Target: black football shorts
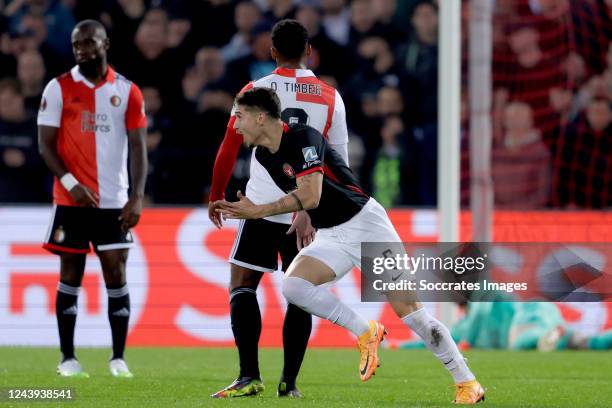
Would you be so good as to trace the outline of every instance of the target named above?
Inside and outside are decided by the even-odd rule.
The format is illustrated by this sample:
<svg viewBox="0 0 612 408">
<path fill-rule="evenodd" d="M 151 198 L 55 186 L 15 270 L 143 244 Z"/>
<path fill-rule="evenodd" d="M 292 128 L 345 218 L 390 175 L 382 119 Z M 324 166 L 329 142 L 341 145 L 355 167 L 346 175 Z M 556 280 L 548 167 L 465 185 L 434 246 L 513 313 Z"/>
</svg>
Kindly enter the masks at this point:
<svg viewBox="0 0 612 408">
<path fill-rule="evenodd" d="M 118 218 L 121 214 L 121 209 L 106 209 L 56 205 L 54 209 L 50 225 L 43 247 L 53 253 L 77 253 L 85 254 L 90 252 L 90 242 L 96 252 L 118 249 L 132 248 L 134 242 L 131 231 L 124 232 L 121 228 L 121 222 Z"/>
<path fill-rule="evenodd" d="M 296 237 L 295 233 L 288 235 L 286 233 L 289 228 L 288 224 L 272 222 L 264 219 L 256 219 L 254 220 L 241 220 L 239 226 L 232 250 L 230 254 L 229 262 L 233 264 L 257 271 L 264 272 L 275 272 L 278 268 L 278 259 L 280 254 L 282 265 L 282 270 L 285 271 L 297 254 Z"/>
</svg>

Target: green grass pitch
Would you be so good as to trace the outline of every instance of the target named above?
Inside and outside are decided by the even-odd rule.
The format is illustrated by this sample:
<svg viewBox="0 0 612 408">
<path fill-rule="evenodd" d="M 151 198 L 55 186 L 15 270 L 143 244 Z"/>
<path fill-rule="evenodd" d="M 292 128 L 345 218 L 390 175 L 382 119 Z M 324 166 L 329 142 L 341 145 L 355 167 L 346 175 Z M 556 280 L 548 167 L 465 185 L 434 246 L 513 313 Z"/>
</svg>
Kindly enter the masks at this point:
<svg viewBox="0 0 612 408">
<path fill-rule="evenodd" d="M 361 383 L 357 373 L 358 355 L 357 350 L 337 349 L 311 349 L 307 353 L 298 385 L 305 398 L 301 400 L 279 400 L 275 395 L 282 362 L 282 349 L 265 349 L 260 352 L 262 374 L 267 388 L 263 395 L 229 400 L 212 400 L 209 395 L 229 383 L 237 373 L 236 350 L 225 348 L 129 348 L 126 357 L 136 378 L 129 380 L 112 379 L 107 369 L 108 349 L 81 349 L 77 351 L 80 361 L 92 377 L 88 379 L 65 379 L 54 374 L 59 352 L 49 348 L 0 348 L 0 387 L 74 388 L 77 400 L 69 403 L 0 402 L 0 407 L 96 407 L 240 407 L 245 406 L 286 407 L 290 406 L 353 407 L 450 407 L 453 394 L 452 381 L 440 363 L 425 350 L 381 351 L 382 364 L 376 376 L 366 383 Z M 465 352 L 471 367 L 487 391 L 486 401 L 478 407 L 612 407 L 612 352 L 562 352 L 546 354 L 532 352 L 474 351 Z"/>
</svg>

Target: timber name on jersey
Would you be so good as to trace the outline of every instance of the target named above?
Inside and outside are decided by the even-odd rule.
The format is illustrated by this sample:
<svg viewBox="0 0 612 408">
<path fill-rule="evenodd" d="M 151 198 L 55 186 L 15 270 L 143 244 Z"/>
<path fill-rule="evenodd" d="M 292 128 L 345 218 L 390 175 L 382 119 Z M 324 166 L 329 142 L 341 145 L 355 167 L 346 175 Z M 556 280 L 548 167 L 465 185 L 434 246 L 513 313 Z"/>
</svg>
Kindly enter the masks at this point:
<svg viewBox="0 0 612 408">
<path fill-rule="evenodd" d="M 280 146 L 277 152 L 273 154 L 266 148 L 257 148 L 256 157 L 258 161 L 268 172 L 276 185 L 286 194 L 296 189 L 296 179 L 307 174 L 315 172 L 322 172 L 324 176 L 321 197 L 318 207 L 308 211 L 312 224 L 316 228 L 329 228 L 343 223 L 349 220 L 360 211 L 369 200 L 369 196 L 362 191 L 353 174 L 339 154 L 331 148 L 320 132 L 313 128 L 302 124 L 285 125 Z"/>
<path fill-rule="evenodd" d="M 69 172 L 75 176 L 78 181 L 98 194 L 100 198 L 99 208 L 122 208 L 126 203 L 129 184 L 127 167 L 128 147 L 127 131 L 147 127 L 142 94 L 137 86 L 116 72 L 109 66 L 104 80 L 96 86 L 86 79 L 76 66 L 68 72 L 50 81 L 44 90 L 38 115 L 38 125 L 54 127 L 58 128 L 57 151 Z M 76 204 L 69 193 L 56 178 L 53 193 L 54 203 L 58 205 L 75 206 Z"/>
<path fill-rule="evenodd" d="M 275 90 L 281 102 L 281 117 L 284 122 L 291 124 L 302 124 L 311 126 L 321 133 L 327 139 L 330 146 L 337 150 L 344 161 L 348 164 L 347 146 L 348 142 L 345 107 L 341 97 L 337 90 L 318 79 L 309 69 L 299 69 L 277 68 L 272 74 L 247 84 L 241 92 L 256 87 L 267 87 Z M 226 169 L 235 162 L 235 157 L 242 142 L 242 137 L 236 134 L 234 128 L 235 117 L 232 112 L 225 138 L 219 151 L 215 165 L 211 190 L 211 200 L 214 201 L 222 198 L 231 170 Z M 263 204 L 278 200 L 285 194 L 275 184 L 268 173 L 257 160 L 256 155 L 258 148 L 254 148 L 250 164 L 250 176 L 245 193 L 255 204 Z M 282 214 L 265 218 L 270 221 L 291 224 L 291 214 Z"/>
</svg>

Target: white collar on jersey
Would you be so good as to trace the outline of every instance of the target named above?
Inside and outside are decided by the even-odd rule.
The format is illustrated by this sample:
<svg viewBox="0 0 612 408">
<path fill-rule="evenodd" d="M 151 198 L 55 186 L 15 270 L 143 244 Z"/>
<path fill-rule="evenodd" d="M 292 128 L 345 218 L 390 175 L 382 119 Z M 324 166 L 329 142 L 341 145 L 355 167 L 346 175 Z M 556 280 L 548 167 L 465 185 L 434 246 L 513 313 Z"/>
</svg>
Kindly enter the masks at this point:
<svg viewBox="0 0 612 408">
<path fill-rule="evenodd" d="M 289 68 L 279 67 L 274 70 L 273 73 L 281 76 L 292 77 L 308 77 L 315 76 L 313 72 L 311 70 L 307 69 L 293 69 Z"/>
<path fill-rule="evenodd" d="M 78 65 L 75 65 L 70 71 L 72 77 L 75 82 L 83 82 L 87 86 L 92 89 L 96 87 L 96 86 L 80 73 Z M 104 82 L 113 82 L 115 77 L 113 69 L 109 66 L 107 66 L 107 70 L 106 77 Z"/>
</svg>

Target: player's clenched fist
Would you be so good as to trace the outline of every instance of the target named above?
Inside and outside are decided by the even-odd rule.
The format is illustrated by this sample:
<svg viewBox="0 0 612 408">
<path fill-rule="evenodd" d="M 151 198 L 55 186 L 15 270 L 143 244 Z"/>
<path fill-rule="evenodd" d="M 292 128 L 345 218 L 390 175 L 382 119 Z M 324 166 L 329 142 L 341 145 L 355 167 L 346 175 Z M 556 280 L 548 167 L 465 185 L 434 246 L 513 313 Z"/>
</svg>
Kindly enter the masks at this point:
<svg viewBox="0 0 612 408">
<path fill-rule="evenodd" d="M 74 200 L 79 206 L 88 207 L 98 207 L 99 198 L 98 194 L 82 184 L 77 184 L 69 191 L 71 195 Z"/>
<path fill-rule="evenodd" d="M 127 231 L 131 228 L 137 225 L 141 215 L 142 209 L 142 198 L 130 198 L 124 207 L 123 207 L 121 215 L 119 216 L 119 220 L 122 221 L 121 225 L 122 231 Z"/>
</svg>

